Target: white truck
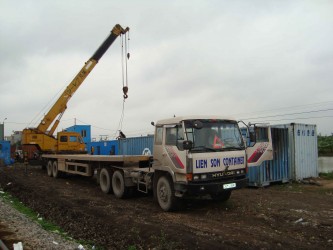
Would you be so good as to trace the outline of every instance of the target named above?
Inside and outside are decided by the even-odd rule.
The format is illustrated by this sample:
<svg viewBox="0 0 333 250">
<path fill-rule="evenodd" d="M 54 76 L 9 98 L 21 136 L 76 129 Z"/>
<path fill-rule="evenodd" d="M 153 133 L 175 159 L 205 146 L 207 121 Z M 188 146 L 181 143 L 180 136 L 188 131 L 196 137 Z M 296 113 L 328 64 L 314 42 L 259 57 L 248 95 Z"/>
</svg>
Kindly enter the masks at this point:
<svg viewBox="0 0 333 250">
<path fill-rule="evenodd" d="M 272 159 L 272 147 L 270 129 L 261 128 L 259 141 L 250 147 L 246 147 L 238 125 L 237 121 L 214 116 L 193 116 L 191 117 L 176 117 L 159 121 L 155 125 L 155 131 L 153 156 L 141 155 L 132 156 L 128 155 L 83 155 L 47 154 L 41 155 L 49 176 L 58 177 L 63 173 L 77 174 L 92 177 L 96 174 L 101 190 L 105 193 L 113 192 L 117 198 L 123 198 L 130 194 L 133 189 L 146 193 L 152 190 L 155 198 L 161 208 L 165 211 L 169 211 L 177 209 L 181 199 L 187 197 L 208 194 L 214 199 L 224 201 L 228 200 L 233 190 L 247 186 L 248 180 L 246 176 L 248 166 L 257 165 L 264 160 Z"/>
</svg>

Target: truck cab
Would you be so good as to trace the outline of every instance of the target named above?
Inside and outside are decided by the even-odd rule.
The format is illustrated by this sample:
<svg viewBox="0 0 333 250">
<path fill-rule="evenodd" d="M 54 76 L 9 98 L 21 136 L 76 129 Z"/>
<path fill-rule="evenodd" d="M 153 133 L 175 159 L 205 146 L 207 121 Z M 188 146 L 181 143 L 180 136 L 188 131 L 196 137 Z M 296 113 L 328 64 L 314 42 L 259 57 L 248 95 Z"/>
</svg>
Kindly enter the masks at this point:
<svg viewBox="0 0 333 250">
<path fill-rule="evenodd" d="M 237 121 L 221 117 L 203 116 L 196 116 L 194 117 L 177 117 L 157 122 L 155 130 L 154 153 L 154 159 L 153 168 L 155 171 L 154 184 L 156 192 L 156 197 L 161 207 L 165 210 L 171 210 L 176 203 L 177 198 L 190 195 L 209 194 L 213 199 L 222 200 L 228 200 L 232 190 L 246 186 L 248 181 L 246 177 L 247 167 L 247 159 L 244 141 L 238 125 Z M 168 198 L 164 193 L 169 192 L 174 193 L 174 197 Z"/>
</svg>

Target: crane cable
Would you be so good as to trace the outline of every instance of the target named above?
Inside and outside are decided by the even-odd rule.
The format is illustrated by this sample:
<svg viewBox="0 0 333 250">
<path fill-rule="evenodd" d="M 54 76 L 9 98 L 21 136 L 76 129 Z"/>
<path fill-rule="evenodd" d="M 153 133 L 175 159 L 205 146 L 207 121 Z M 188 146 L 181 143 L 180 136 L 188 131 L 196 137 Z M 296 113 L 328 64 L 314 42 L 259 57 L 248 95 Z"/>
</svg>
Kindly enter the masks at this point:
<svg viewBox="0 0 333 250">
<path fill-rule="evenodd" d="M 115 133 L 119 132 L 119 136 L 117 138 L 121 138 L 125 137 L 121 130 L 122 128 L 125 110 L 125 101 L 128 97 L 128 72 L 127 61 L 130 57 L 130 53 L 128 52 L 129 44 L 129 39 L 130 41 L 129 34 L 127 39 L 127 33 L 125 33 L 125 34 L 121 36 L 121 46 L 122 74 L 123 94 L 123 100 L 122 111 L 118 126 L 118 128 Z M 125 56 L 126 54 L 126 58 L 124 58 Z"/>
<path fill-rule="evenodd" d="M 130 54 L 128 51 L 127 46 L 129 39 L 129 35 L 127 39 L 127 33 L 124 34 L 125 38 L 121 37 L 121 47 L 122 65 L 122 75 L 123 91 L 123 95 L 124 99 L 127 99 L 128 97 L 127 93 L 128 91 L 128 72 L 127 61 L 128 59 L 129 61 Z M 124 59 L 125 56 L 123 55 L 126 55 L 127 59 L 126 61 L 126 58 Z M 124 48 L 124 43 L 125 45 L 125 51 Z M 125 44 L 124 42 L 125 39 Z M 125 65 L 125 70 L 124 68 Z M 125 60 L 125 62 L 123 61 Z"/>
</svg>

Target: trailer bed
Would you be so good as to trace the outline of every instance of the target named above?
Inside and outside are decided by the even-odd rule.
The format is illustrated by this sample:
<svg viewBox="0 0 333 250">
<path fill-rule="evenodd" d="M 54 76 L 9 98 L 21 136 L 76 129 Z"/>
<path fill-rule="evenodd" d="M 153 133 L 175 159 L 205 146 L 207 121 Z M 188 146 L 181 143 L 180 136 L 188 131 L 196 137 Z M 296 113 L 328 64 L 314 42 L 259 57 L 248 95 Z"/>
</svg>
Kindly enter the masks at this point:
<svg viewBox="0 0 333 250">
<path fill-rule="evenodd" d="M 41 158 L 58 159 L 75 160 L 82 161 L 86 161 L 107 162 L 132 162 L 149 161 L 151 157 L 152 156 L 144 155 L 99 155 L 79 154 L 49 154 L 43 154 Z"/>
</svg>

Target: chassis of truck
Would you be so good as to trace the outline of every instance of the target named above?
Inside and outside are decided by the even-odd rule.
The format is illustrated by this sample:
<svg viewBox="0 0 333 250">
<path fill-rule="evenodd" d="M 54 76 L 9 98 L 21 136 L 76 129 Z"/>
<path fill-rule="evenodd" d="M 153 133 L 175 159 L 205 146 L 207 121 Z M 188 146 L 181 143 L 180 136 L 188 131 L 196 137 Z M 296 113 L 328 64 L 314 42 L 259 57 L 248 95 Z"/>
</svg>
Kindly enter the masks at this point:
<svg viewBox="0 0 333 250">
<path fill-rule="evenodd" d="M 129 195 L 135 189 L 141 192 L 148 193 L 151 189 L 157 202 L 164 211 L 170 211 L 178 208 L 182 198 L 208 194 L 214 199 L 222 201 L 228 200 L 233 190 L 247 186 L 247 176 L 248 158 L 244 141 L 236 121 L 213 116 L 193 116 L 191 117 L 177 117 L 160 121 L 155 124 L 155 132 L 153 156 L 141 155 L 132 156 L 128 155 L 111 155 L 107 156 L 97 155 L 74 155 L 46 154 L 42 156 L 49 176 L 58 177 L 63 173 L 77 174 L 87 176 L 96 176 L 101 189 L 105 193 L 113 192 L 117 198 L 123 198 Z M 253 146 L 251 154 L 256 156 L 256 162 L 267 159 L 266 154 L 272 150 L 270 140 L 263 145 L 257 145 L 258 151 Z"/>
</svg>

